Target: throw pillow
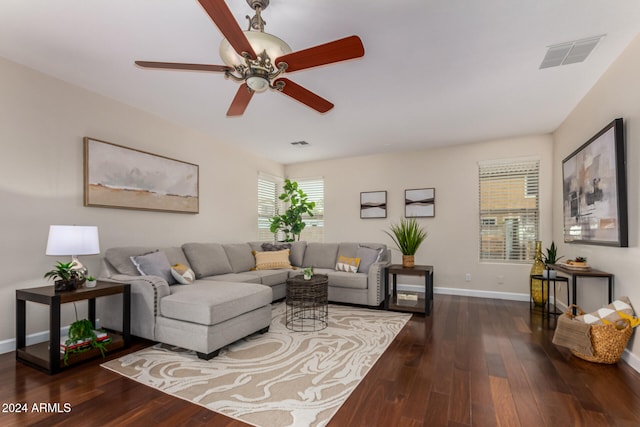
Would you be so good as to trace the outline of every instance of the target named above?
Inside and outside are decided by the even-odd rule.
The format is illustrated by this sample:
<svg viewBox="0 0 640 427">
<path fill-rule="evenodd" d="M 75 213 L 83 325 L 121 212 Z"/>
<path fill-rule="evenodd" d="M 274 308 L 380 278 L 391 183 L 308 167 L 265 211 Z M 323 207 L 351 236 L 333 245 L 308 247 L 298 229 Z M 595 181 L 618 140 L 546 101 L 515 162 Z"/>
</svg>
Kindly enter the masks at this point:
<svg viewBox="0 0 640 427">
<path fill-rule="evenodd" d="M 343 256 L 339 256 L 335 267 L 336 271 L 341 271 L 353 273 L 357 273 L 360 262 L 360 258 L 350 258 Z"/>
<path fill-rule="evenodd" d="M 357 250 L 356 257 L 361 260 L 357 271 L 364 273 L 368 273 L 370 266 L 374 263 L 379 261 L 383 250 L 382 248 L 378 249 L 374 249 L 369 247 L 363 246 L 359 246 Z"/>
<path fill-rule="evenodd" d="M 169 285 L 177 283 L 171 273 L 171 265 L 165 253 L 161 251 L 155 251 L 144 255 L 132 256 L 130 257 L 132 261 L 141 275 L 151 275 L 160 277 L 167 281 Z"/>
<path fill-rule="evenodd" d="M 634 311 L 631 305 L 628 297 L 624 296 L 608 305 L 588 314 L 577 316 L 576 319 L 592 325 L 605 324 L 614 324 L 622 318 L 628 319 L 633 324 Z"/>
<path fill-rule="evenodd" d="M 193 270 L 182 264 L 178 263 L 171 267 L 171 273 L 177 282 L 181 284 L 192 284 L 195 279 L 195 274 Z"/>
<path fill-rule="evenodd" d="M 254 251 L 254 255 L 256 259 L 256 270 L 279 269 L 283 269 L 292 268 L 289 259 L 289 249 L 286 249 L 278 251 L 268 251 L 258 252 Z"/>
<path fill-rule="evenodd" d="M 291 249 L 291 243 L 282 243 L 278 244 L 268 243 L 263 243 L 261 246 L 263 251 L 278 251 L 286 249 Z"/>
</svg>

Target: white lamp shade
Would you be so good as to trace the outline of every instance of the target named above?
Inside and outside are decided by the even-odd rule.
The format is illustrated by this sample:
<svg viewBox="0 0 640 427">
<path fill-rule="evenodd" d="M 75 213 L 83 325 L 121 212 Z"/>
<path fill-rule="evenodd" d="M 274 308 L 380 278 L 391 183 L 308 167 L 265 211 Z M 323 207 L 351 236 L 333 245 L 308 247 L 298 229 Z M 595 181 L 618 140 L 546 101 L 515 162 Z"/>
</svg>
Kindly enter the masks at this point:
<svg viewBox="0 0 640 427">
<path fill-rule="evenodd" d="M 91 255 L 100 253 L 98 230 L 97 226 L 50 225 L 46 251 L 46 255 Z"/>
</svg>

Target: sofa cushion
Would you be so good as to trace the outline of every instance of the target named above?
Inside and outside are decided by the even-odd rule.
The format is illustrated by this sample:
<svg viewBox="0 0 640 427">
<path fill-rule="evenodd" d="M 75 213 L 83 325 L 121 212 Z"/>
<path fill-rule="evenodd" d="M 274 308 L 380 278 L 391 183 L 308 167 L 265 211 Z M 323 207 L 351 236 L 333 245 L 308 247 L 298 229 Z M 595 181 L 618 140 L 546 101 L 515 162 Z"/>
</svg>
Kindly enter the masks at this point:
<svg viewBox="0 0 640 427">
<path fill-rule="evenodd" d="M 170 285 L 175 284 L 176 280 L 171 273 L 171 265 L 166 254 L 162 251 L 155 251 L 142 255 L 138 255 L 130 257 L 132 263 L 134 264 L 140 275 L 149 275 L 161 277 Z"/>
<path fill-rule="evenodd" d="M 227 257 L 232 267 L 234 273 L 239 273 L 249 271 L 255 267 L 255 259 L 252 252 L 251 246 L 247 243 L 240 243 L 236 244 L 223 244 L 223 247 L 227 255 Z"/>
<path fill-rule="evenodd" d="M 217 243 L 185 243 L 182 247 L 187 258 L 198 279 L 203 277 L 224 274 L 234 272 L 222 245 Z"/>
<path fill-rule="evenodd" d="M 141 275 L 140 274 L 131 260 L 131 256 L 136 256 L 160 250 L 165 253 L 171 265 L 179 263 L 186 265 L 190 268 L 188 261 L 180 247 L 169 247 L 165 248 L 149 247 L 132 246 L 130 247 L 120 247 L 110 248 L 105 251 L 105 259 L 118 273 L 133 276 Z"/>
<path fill-rule="evenodd" d="M 254 275 L 249 274 L 249 271 L 244 273 L 229 273 L 220 275 L 201 277 L 198 282 L 206 283 L 210 281 L 215 281 L 219 282 L 224 281 L 224 282 L 245 283 L 253 283 L 260 284 L 261 280 Z"/>
<path fill-rule="evenodd" d="M 293 270 L 281 269 L 279 270 L 261 270 L 251 271 L 247 273 L 258 277 L 263 285 L 272 286 L 284 284 Z"/>
<path fill-rule="evenodd" d="M 292 268 L 289 259 L 289 249 L 283 249 L 285 250 L 275 251 L 253 252 L 256 262 L 256 270 L 286 269 Z"/>
<path fill-rule="evenodd" d="M 294 242 L 291 242 L 290 260 L 293 266 L 301 267 L 303 264 L 304 256 L 306 251 L 307 243 L 306 241 L 298 241 Z"/>
<path fill-rule="evenodd" d="M 267 305 L 271 304 L 272 296 L 271 288 L 259 284 L 218 282 L 212 281 L 203 285 L 189 285 L 173 287 L 172 294 L 161 299 L 160 304 L 160 314 L 164 317 L 205 325 L 214 325 Z"/>
<path fill-rule="evenodd" d="M 306 246 L 303 264 L 304 267 L 313 267 L 335 269 L 338 249 L 339 244 L 310 242 Z"/>
<path fill-rule="evenodd" d="M 361 260 L 358 268 L 358 272 L 364 273 L 368 273 L 370 266 L 374 263 L 379 261 L 383 253 L 384 249 L 380 248 L 373 248 L 365 246 L 360 246 L 357 251 L 357 257 Z"/>
<path fill-rule="evenodd" d="M 327 273 L 328 277 L 328 286 L 335 287 L 357 289 L 367 289 L 367 283 L 368 276 L 364 273 L 352 273 L 337 271 L 332 271 Z"/>
<path fill-rule="evenodd" d="M 195 280 L 195 274 L 192 269 L 189 268 L 183 264 L 179 263 L 171 266 L 171 273 L 177 282 L 181 284 L 192 284 Z"/>
</svg>

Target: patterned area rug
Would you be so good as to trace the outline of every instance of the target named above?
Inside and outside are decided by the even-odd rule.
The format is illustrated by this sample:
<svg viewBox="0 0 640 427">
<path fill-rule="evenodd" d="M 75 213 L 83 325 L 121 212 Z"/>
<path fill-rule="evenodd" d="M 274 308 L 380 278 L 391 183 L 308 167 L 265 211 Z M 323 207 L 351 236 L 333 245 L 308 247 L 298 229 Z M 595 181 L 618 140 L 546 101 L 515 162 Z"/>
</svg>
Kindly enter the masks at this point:
<svg viewBox="0 0 640 427">
<path fill-rule="evenodd" d="M 273 306 L 273 318 L 269 333 L 256 334 L 222 349 L 219 356 L 207 361 L 199 360 L 194 352 L 176 348 L 168 348 L 160 344 L 106 363 L 101 366 L 141 383 L 223 414 L 260 427 L 305 426 L 325 426 L 411 317 L 407 314 L 332 305 L 329 306 L 329 326 L 320 332 L 292 332 L 285 327 L 285 305 L 281 303 Z"/>
</svg>

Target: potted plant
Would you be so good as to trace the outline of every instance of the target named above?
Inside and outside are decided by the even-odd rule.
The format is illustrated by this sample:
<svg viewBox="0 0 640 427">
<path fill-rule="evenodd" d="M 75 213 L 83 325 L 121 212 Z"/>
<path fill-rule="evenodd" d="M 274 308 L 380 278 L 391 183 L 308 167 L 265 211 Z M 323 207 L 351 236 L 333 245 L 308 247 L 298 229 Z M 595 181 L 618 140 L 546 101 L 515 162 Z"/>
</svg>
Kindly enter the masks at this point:
<svg viewBox="0 0 640 427">
<path fill-rule="evenodd" d="M 567 263 L 568 264 L 572 266 L 579 267 L 586 267 L 587 265 L 587 258 L 585 257 L 580 256 L 576 257 L 572 260 L 568 260 Z"/>
<path fill-rule="evenodd" d="M 55 291 L 67 291 L 74 290 L 81 285 L 84 278 L 81 272 L 74 269 L 73 261 L 67 263 L 57 262 L 55 268 L 45 273 L 44 277 L 50 279 L 54 279 Z"/>
<path fill-rule="evenodd" d="M 88 276 L 86 279 L 85 286 L 88 288 L 92 288 L 96 286 L 97 284 L 96 278 L 93 276 Z"/>
<path fill-rule="evenodd" d="M 286 179 L 284 185 L 283 192 L 278 198 L 289 205 L 287 209 L 282 215 L 277 215 L 271 218 L 270 231 L 277 235 L 283 232 L 285 242 L 292 242 L 300 239 L 300 234 L 306 225 L 302 218 L 303 213 L 313 217 L 313 210 L 316 204 L 315 202 L 307 200 L 307 196 L 299 187 L 297 182 Z"/>
<path fill-rule="evenodd" d="M 385 231 L 391 238 L 403 255 L 403 259 L 402 263 L 403 267 L 409 268 L 415 266 L 415 261 L 414 257 L 419 247 L 426 238 L 428 233 L 423 228 L 419 226 L 414 217 L 409 219 L 402 219 L 398 225 L 391 224 L 390 228 L 391 232 Z"/>
<path fill-rule="evenodd" d="M 93 348 L 96 348 L 100 350 L 102 357 L 105 357 L 106 345 L 111 341 L 108 335 L 103 335 L 100 340 L 95 332 L 93 325 L 88 319 L 74 321 L 69 327 L 68 334 L 68 338 L 65 342 L 64 360 L 64 364 L 67 365 L 69 353 L 79 353 L 87 351 Z"/>
<path fill-rule="evenodd" d="M 313 271 L 313 267 L 307 267 L 309 268 L 304 268 L 303 273 L 304 280 L 310 280 L 313 276 L 314 272 Z"/>
<path fill-rule="evenodd" d="M 557 248 L 553 240 L 549 248 L 546 248 L 546 253 L 542 254 L 544 264 L 546 268 L 543 271 L 543 277 L 547 277 L 552 279 L 556 277 L 557 273 L 556 271 L 551 269 L 551 266 L 557 263 L 564 256 L 558 256 L 557 252 Z"/>
</svg>

